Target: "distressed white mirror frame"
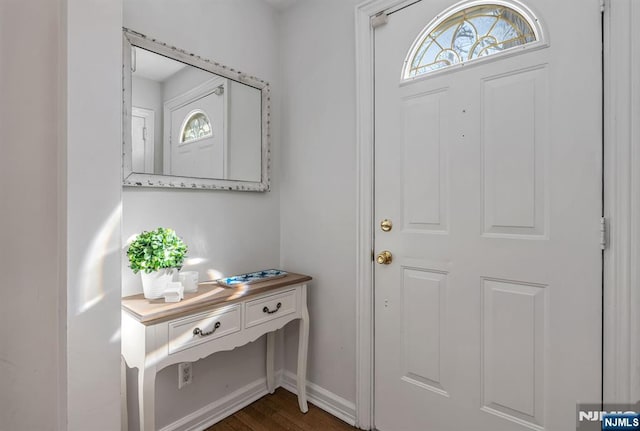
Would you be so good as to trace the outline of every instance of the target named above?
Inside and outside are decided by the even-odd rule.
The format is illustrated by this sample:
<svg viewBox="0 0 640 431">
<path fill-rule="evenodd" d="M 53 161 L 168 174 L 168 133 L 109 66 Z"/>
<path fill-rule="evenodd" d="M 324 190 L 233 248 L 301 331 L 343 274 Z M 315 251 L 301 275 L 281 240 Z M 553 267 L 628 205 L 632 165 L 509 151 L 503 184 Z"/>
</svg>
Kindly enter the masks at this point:
<svg viewBox="0 0 640 431">
<path fill-rule="evenodd" d="M 123 27 L 123 185 L 135 187 L 151 187 L 162 188 L 249 191 L 264 192 L 270 190 L 270 87 L 268 82 L 226 66 L 166 44 L 129 29 Z M 246 181 L 223 179 L 198 178 L 139 173 L 133 172 L 132 167 L 132 139 L 131 132 L 132 88 L 131 55 L 132 46 L 138 47 L 247 85 L 260 90 L 261 94 L 261 172 L 260 181 Z"/>
</svg>

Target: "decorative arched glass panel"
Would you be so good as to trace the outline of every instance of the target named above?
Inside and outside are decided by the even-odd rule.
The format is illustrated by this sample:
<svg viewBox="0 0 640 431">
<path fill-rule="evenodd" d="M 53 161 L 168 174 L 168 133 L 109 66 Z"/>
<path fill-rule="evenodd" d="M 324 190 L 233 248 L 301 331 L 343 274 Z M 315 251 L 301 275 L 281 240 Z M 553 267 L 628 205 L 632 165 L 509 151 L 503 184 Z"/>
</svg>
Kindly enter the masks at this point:
<svg viewBox="0 0 640 431">
<path fill-rule="evenodd" d="M 204 112 L 198 110 L 191 113 L 186 117 L 180 136 L 180 143 L 187 143 L 196 140 L 212 136 L 212 129 L 210 121 Z"/>
<path fill-rule="evenodd" d="M 524 10 L 518 11 L 504 4 L 492 3 L 479 4 L 475 1 L 474 4 L 463 8 L 457 7 L 440 16 L 423 31 L 414 44 L 405 62 L 403 79 L 408 79 L 457 64 L 499 53 L 509 49 L 539 40 L 539 32 L 535 18 L 526 16 Z"/>
</svg>

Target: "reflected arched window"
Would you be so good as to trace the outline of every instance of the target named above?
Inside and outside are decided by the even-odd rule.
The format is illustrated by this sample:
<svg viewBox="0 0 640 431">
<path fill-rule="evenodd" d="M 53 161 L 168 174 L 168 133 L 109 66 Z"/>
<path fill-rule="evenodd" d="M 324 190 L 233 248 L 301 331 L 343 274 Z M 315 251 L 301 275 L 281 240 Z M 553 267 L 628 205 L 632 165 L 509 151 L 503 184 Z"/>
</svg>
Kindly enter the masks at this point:
<svg viewBox="0 0 640 431">
<path fill-rule="evenodd" d="M 203 111 L 197 110 L 187 115 L 187 117 L 183 124 L 182 131 L 180 135 L 180 143 L 187 143 L 196 140 L 212 136 L 212 129 L 210 121 L 206 114 Z"/>
<path fill-rule="evenodd" d="M 504 4 L 491 3 L 481 4 L 474 2 L 472 6 L 454 8 L 450 11 L 441 15 L 426 27 L 414 43 L 405 62 L 402 79 L 408 79 L 457 64 L 499 53 L 509 49 L 539 40 L 539 33 L 536 20 L 523 9 L 519 11 Z"/>
</svg>

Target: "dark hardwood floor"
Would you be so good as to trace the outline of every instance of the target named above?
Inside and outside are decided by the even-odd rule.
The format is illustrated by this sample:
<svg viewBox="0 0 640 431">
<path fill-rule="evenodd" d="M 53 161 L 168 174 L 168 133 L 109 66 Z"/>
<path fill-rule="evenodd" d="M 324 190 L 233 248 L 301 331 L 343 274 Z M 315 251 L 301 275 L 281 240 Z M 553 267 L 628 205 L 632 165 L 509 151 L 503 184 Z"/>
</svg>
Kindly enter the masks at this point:
<svg viewBox="0 0 640 431">
<path fill-rule="evenodd" d="M 330 431 L 352 431 L 357 429 L 309 403 L 309 411 L 305 414 L 301 413 L 298 407 L 297 397 L 283 388 L 278 388 L 273 395 L 268 395 L 258 400 L 240 411 L 205 430 L 206 431 L 270 431 L 274 430 L 309 431 L 315 430 Z"/>
</svg>

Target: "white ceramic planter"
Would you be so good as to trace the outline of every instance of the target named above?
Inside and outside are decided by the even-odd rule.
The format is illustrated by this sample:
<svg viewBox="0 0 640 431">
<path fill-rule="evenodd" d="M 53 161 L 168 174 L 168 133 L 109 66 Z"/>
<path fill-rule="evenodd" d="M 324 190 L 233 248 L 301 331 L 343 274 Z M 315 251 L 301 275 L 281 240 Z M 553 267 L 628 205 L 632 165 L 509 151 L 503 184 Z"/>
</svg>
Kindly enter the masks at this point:
<svg viewBox="0 0 640 431">
<path fill-rule="evenodd" d="M 148 273 L 142 271 L 141 275 L 144 297 L 148 299 L 155 299 L 162 298 L 169 282 L 173 281 L 175 269 L 170 268 Z"/>
</svg>

